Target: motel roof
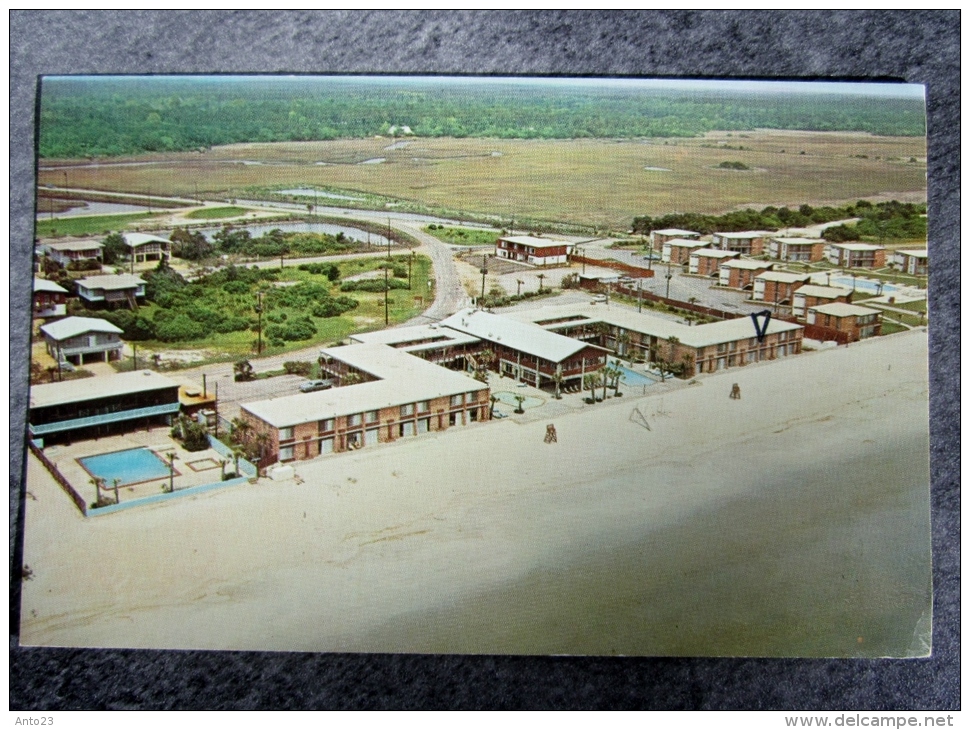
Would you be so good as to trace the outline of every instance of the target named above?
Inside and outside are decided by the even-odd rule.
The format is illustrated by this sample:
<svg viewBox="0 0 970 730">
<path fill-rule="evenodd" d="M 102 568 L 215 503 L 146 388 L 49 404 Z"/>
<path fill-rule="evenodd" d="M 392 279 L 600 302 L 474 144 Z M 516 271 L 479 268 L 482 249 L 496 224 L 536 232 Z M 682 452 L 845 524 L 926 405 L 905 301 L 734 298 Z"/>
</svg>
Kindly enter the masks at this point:
<svg viewBox="0 0 970 730">
<path fill-rule="evenodd" d="M 871 244 L 861 243 L 831 243 L 829 247 L 852 251 L 871 251 L 884 250 L 884 247 Z"/>
<path fill-rule="evenodd" d="M 94 400 L 110 396 L 125 395 L 165 388 L 177 388 L 180 384 L 168 378 L 152 371 L 145 370 L 98 377 L 78 379 L 54 383 L 30 386 L 30 407 L 35 408 Z"/>
<path fill-rule="evenodd" d="M 901 254 L 912 257 L 923 258 L 927 258 L 928 254 L 927 249 L 909 249 L 905 250 L 896 250 L 895 253 L 897 254 Z"/>
<path fill-rule="evenodd" d="M 808 308 L 809 310 L 821 314 L 826 314 L 837 317 L 858 316 L 863 316 L 880 313 L 878 310 L 857 305 L 838 302 Z"/>
<path fill-rule="evenodd" d="M 712 235 L 723 238 L 744 240 L 746 239 L 770 236 L 774 232 L 770 231 L 742 231 L 740 232 L 716 232 Z"/>
<path fill-rule="evenodd" d="M 756 336 L 753 322 L 749 316 L 694 326 L 690 326 L 651 314 L 636 312 L 627 308 L 599 309 L 594 312 L 586 310 L 582 305 L 561 305 L 522 312 L 513 315 L 531 322 L 549 322 L 543 326 L 551 329 L 597 322 L 601 322 L 665 340 L 675 336 L 682 344 L 694 347 L 701 347 L 744 339 Z M 767 334 L 802 329 L 801 325 L 772 318 L 768 325 Z"/>
<path fill-rule="evenodd" d="M 680 247 L 702 248 L 708 244 L 701 241 L 676 238 L 664 242 L 663 246 Z"/>
<path fill-rule="evenodd" d="M 450 345 L 455 346 L 473 344 L 481 341 L 477 338 L 436 324 L 430 324 L 380 330 L 367 333 L 359 333 L 349 336 L 352 341 L 365 344 L 384 344 L 406 352 L 413 352 L 428 349 L 436 349 Z"/>
<path fill-rule="evenodd" d="M 100 332 L 121 334 L 122 330 L 106 320 L 97 318 L 79 317 L 67 317 L 67 318 L 43 325 L 40 329 L 44 334 L 58 341 L 67 339 L 90 332 Z"/>
<path fill-rule="evenodd" d="M 94 289 L 113 290 L 133 288 L 146 283 L 140 276 L 129 274 L 121 274 L 117 275 L 105 275 L 89 277 L 78 280 L 77 284 L 88 289 Z"/>
<path fill-rule="evenodd" d="M 720 268 L 730 268 L 752 270 L 770 268 L 773 264 L 769 262 L 753 260 L 751 259 L 732 259 L 722 263 Z"/>
<path fill-rule="evenodd" d="M 125 233 L 124 238 L 126 243 L 130 248 L 134 248 L 151 243 L 156 243 L 171 244 L 170 240 L 156 236 L 142 233 Z"/>
<path fill-rule="evenodd" d="M 442 321 L 442 325 L 490 342 L 498 344 L 550 362 L 559 363 L 592 345 L 550 332 L 530 322 L 525 322 L 479 310 L 465 309 Z"/>
<path fill-rule="evenodd" d="M 700 257 L 719 258 L 731 258 L 739 256 L 739 253 L 727 250 L 706 248 L 702 248 L 692 252 L 691 255 L 692 258 L 696 256 Z"/>
<path fill-rule="evenodd" d="M 48 248 L 57 251 L 85 251 L 93 249 L 100 249 L 104 247 L 101 243 L 94 241 L 69 241 L 65 242 L 47 243 L 43 245 Z"/>
<path fill-rule="evenodd" d="M 65 289 L 54 282 L 46 279 L 35 278 L 33 281 L 33 292 L 68 293 Z"/>
<path fill-rule="evenodd" d="M 795 296 L 805 296 L 834 299 L 851 293 L 850 289 L 809 284 L 798 288 L 794 293 Z"/>
<path fill-rule="evenodd" d="M 697 232 L 681 229 L 672 228 L 670 229 L 662 229 L 653 231 L 651 232 L 663 235 L 686 236 L 688 235 L 693 236 L 697 236 L 701 235 Z"/>
<path fill-rule="evenodd" d="M 814 238 L 792 237 L 773 237 L 772 240 L 781 243 L 789 245 L 812 245 L 820 243 L 825 243 L 825 239 Z"/>
<path fill-rule="evenodd" d="M 241 404 L 241 408 L 277 428 L 284 428 L 312 421 L 375 410 L 487 389 L 486 384 L 464 375 L 430 363 L 420 358 L 384 344 L 368 343 L 321 349 L 321 353 L 376 376 L 379 380 L 333 388 L 311 393 L 301 393 Z"/>
<path fill-rule="evenodd" d="M 810 280 L 810 275 L 778 271 L 767 271 L 760 274 L 756 275 L 755 280 L 773 281 L 783 283 L 794 283 Z"/>
<path fill-rule="evenodd" d="M 511 237 L 501 237 L 499 240 L 537 248 L 546 248 L 553 247 L 570 246 L 575 245 L 571 242 L 555 240 L 530 236 L 513 236 Z"/>
</svg>

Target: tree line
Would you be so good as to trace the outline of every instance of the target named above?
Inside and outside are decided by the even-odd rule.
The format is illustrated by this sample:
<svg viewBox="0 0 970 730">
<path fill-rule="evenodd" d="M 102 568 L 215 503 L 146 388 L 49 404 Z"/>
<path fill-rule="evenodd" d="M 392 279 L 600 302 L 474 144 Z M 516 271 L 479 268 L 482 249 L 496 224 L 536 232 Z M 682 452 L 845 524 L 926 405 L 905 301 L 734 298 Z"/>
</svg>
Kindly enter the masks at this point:
<svg viewBox="0 0 970 730">
<path fill-rule="evenodd" d="M 591 87 L 559 88 L 536 86 L 427 83 L 410 86 L 373 81 L 268 78 L 241 80 L 132 77 L 94 80 L 63 78 L 43 80 L 38 145 L 41 158 L 82 158 L 170 151 L 200 150 L 231 143 L 327 140 L 392 134 L 406 125 L 416 136 L 536 139 L 692 137 L 714 130 L 738 131 L 762 128 L 826 131 L 862 131 L 883 135 L 925 135 L 925 113 L 920 99 L 871 98 L 852 95 L 791 93 L 755 94 L 748 92 L 633 91 Z"/>
</svg>

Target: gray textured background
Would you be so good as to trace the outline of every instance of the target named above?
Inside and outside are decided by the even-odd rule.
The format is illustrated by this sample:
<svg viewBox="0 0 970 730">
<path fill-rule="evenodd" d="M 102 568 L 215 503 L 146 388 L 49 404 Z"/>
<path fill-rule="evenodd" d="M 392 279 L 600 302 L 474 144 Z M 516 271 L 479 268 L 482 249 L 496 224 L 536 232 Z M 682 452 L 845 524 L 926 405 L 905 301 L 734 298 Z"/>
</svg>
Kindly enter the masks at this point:
<svg viewBox="0 0 970 730">
<path fill-rule="evenodd" d="M 959 136 L 959 11 L 519 11 L 11 11 L 10 347 L 11 561 L 19 566 L 24 423 L 26 400 L 34 165 L 35 92 L 38 74 L 88 73 L 287 72 L 557 74 L 893 80 L 927 84 L 929 124 L 930 249 L 934 272 L 930 291 L 932 490 L 934 549 L 934 657 L 902 661 L 684 660 L 579 658 L 465 657 L 21 649 L 17 643 L 19 585 L 11 582 L 10 709 L 164 708 L 750 708 L 954 709 L 959 707 Z"/>
</svg>

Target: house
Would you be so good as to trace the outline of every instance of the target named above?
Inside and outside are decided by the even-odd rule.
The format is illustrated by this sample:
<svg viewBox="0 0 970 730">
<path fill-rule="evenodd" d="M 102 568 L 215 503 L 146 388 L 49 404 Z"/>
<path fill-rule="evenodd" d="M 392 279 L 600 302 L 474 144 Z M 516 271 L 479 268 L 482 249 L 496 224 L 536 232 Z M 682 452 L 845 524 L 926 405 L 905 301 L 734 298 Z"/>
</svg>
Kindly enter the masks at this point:
<svg viewBox="0 0 970 730">
<path fill-rule="evenodd" d="M 726 260 L 739 257 L 738 253 L 731 251 L 727 251 L 708 248 L 703 248 L 692 251 L 690 254 L 688 266 L 688 274 L 707 277 L 718 277 L 720 265 Z"/>
<path fill-rule="evenodd" d="M 65 267 L 74 263 L 92 261 L 99 263 L 102 261 L 102 253 L 103 245 L 97 241 L 83 240 L 64 242 L 46 243 L 41 246 L 42 251 L 53 261 Z"/>
<path fill-rule="evenodd" d="M 47 352 L 57 361 L 81 365 L 93 361 L 107 361 L 120 359 L 123 345 L 120 337 L 122 330 L 109 322 L 101 319 L 82 317 L 68 317 L 41 326 L 40 331 L 45 339 Z"/>
<path fill-rule="evenodd" d="M 67 290 L 55 283 L 46 279 L 34 278 L 33 283 L 33 304 L 32 311 L 34 317 L 44 318 L 64 316 L 66 312 L 66 306 Z"/>
<path fill-rule="evenodd" d="M 157 236 L 140 233 L 127 233 L 123 235 L 129 251 L 129 256 L 135 262 L 157 261 L 164 257 L 170 257 L 171 241 Z"/>
<path fill-rule="evenodd" d="M 513 236 L 499 238 L 496 244 L 496 257 L 540 267 L 566 265 L 568 261 L 568 255 L 573 249 L 574 243 L 530 236 Z"/>
<path fill-rule="evenodd" d="M 32 386 L 30 390 L 28 427 L 31 439 L 42 438 L 46 444 L 94 438 L 155 426 L 169 426 L 180 408 L 177 383 L 153 371 L 134 371 L 115 375 L 80 379 Z"/>
<path fill-rule="evenodd" d="M 881 268 L 885 266 L 886 249 L 883 247 L 862 243 L 833 243 L 828 246 L 827 253 L 827 258 L 830 263 L 845 268 Z"/>
<path fill-rule="evenodd" d="M 805 284 L 795 289 L 792 298 L 792 316 L 802 320 L 806 317 L 808 309 L 819 305 L 838 302 L 850 303 L 852 293 L 850 289 L 809 284 Z"/>
<path fill-rule="evenodd" d="M 928 255 L 926 249 L 895 250 L 893 262 L 904 272 L 916 276 L 924 276 L 928 275 Z"/>
<path fill-rule="evenodd" d="M 264 455 L 261 462 L 267 462 L 311 459 L 323 454 L 357 449 L 486 420 L 490 417 L 489 389 L 487 384 L 431 363 L 386 344 L 361 343 L 321 350 L 321 364 L 329 372 L 366 374 L 368 380 L 320 391 L 297 394 L 242 404 L 241 417 L 250 427 L 246 440 L 260 445 Z"/>
<path fill-rule="evenodd" d="M 815 262 L 820 261 L 824 258 L 826 243 L 823 239 L 788 237 L 770 238 L 768 245 L 768 252 L 769 256 L 785 261 Z"/>
<path fill-rule="evenodd" d="M 817 327 L 831 329 L 846 336 L 846 341 L 854 341 L 880 335 L 882 313 L 878 310 L 851 304 L 837 302 L 808 308 L 806 320 L 807 324 Z M 813 339 L 823 339 L 812 332 Z"/>
<path fill-rule="evenodd" d="M 133 309 L 137 308 L 137 299 L 144 299 L 146 282 L 138 276 L 129 274 L 105 275 L 83 278 L 76 282 L 78 296 L 87 307 L 114 306 L 124 304 Z"/>
<path fill-rule="evenodd" d="M 753 284 L 751 300 L 756 301 L 763 301 L 774 305 L 785 304 L 790 304 L 795 289 L 809 281 L 811 276 L 807 274 L 797 274 L 785 272 L 767 271 L 755 275 Z"/>
<path fill-rule="evenodd" d="M 478 338 L 487 344 L 492 353 L 493 368 L 503 375 L 539 388 L 552 386 L 558 381 L 560 387 L 581 384 L 584 374 L 600 369 L 606 364 L 607 349 L 576 339 L 560 335 L 533 324 L 479 310 L 465 309 L 442 321 L 441 326 Z"/>
<path fill-rule="evenodd" d="M 715 232 L 712 236 L 711 248 L 735 251 L 745 256 L 762 256 L 768 239 L 773 233 L 768 231 L 744 231 L 742 232 L 727 232 L 721 233 Z"/>
<path fill-rule="evenodd" d="M 691 253 L 696 250 L 705 248 L 707 243 L 696 240 L 675 238 L 666 241 L 662 244 L 661 255 L 661 262 L 676 265 L 682 265 L 688 263 Z"/>
<path fill-rule="evenodd" d="M 653 230 L 650 235 L 651 245 L 653 249 L 662 250 L 663 244 L 669 241 L 677 239 L 682 240 L 696 240 L 700 238 L 700 233 L 681 229 L 672 228 L 670 229 Z"/>
<path fill-rule="evenodd" d="M 719 286 L 742 290 L 753 288 L 755 276 L 771 269 L 772 265 L 761 261 L 737 258 L 724 261 L 719 266 Z"/>
</svg>

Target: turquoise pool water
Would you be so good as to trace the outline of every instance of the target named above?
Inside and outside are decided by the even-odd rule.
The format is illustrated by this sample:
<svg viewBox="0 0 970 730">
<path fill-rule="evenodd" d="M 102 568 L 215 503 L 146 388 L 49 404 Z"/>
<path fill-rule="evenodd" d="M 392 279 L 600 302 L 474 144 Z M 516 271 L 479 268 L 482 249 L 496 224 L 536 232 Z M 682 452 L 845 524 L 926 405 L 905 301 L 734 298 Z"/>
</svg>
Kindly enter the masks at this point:
<svg viewBox="0 0 970 730">
<path fill-rule="evenodd" d="M 859 291 L 863 291 L 867 293 L 876 294 L 880 291 L 878 282 L 860 278 L 855 280 L 855 289 Z M 853 278 L 848 276 L 838 277 L 829 277 L 831 285 L 849 289 L 853 289 Z M 897 287 L 891 284 L 883 283 L 881 291 L 882 294 L 893 294 L 897 291 Z M 825 283 L 824 277 L 821 277 L 821 283 Z"/>
<path fill-rule="evenodd" d="M 79 463 L 93 476 L 103 478 L 107 486 L 111 487 L 117 477 L 120 486 L 137 483 L 169 476 L 169 467 L 167 463 L 148 448 L 137 448 L 78 459 Z"/>
<path fill-rule="evenodd" d="M 611 364 L 619 368 L 623 374 L 621 381 L 628 386 L 641 386 L 652 385 L 658 381 L 642 373 L 634 371 L 624 366 L 617 361 L 612 361 Z"/>
</svg>

